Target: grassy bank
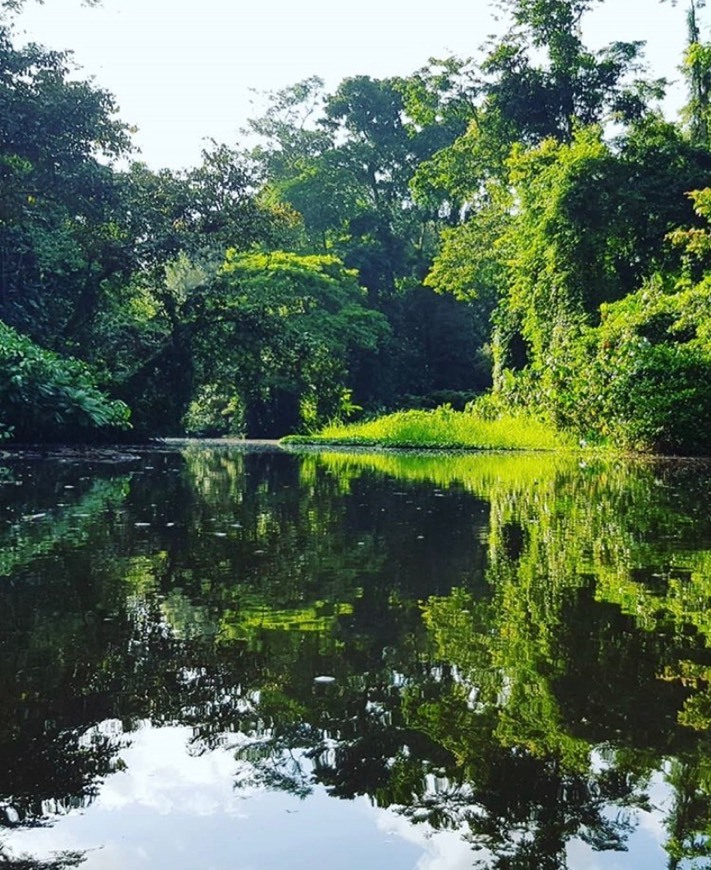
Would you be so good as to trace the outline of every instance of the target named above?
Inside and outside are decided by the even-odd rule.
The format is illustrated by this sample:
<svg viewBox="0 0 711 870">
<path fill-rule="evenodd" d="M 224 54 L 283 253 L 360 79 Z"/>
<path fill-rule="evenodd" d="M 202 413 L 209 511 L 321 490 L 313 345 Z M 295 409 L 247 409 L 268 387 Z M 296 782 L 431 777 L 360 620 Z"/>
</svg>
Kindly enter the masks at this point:
<svg viewBox="0 0 711 870">
<path fill-rule="evenodd" d="M 354 446 L 371 446 L 431 449 L 568 450 L 578 446 L 573 436 L 557 431 L 551 426 L 531 417 L 520 414 L 488 420 L 468 411 L 458 412 L 445 407 L 432 411 L 412 410 L 393 413 L 373 420 L 350 424 L 335 424 L 327 426 L 318 433 L 301 436 L 289 436 L 282 441 L 287 444 L 338 444 Z"/>
</svg>

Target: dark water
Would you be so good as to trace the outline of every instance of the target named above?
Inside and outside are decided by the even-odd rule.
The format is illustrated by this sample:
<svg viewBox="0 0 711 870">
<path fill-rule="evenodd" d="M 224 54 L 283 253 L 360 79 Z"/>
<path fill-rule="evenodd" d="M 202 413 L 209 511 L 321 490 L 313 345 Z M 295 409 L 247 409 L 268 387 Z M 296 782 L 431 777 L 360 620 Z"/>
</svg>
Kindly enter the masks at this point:
<svg viewBox="0 0 711 870">
<path fill-rule="evenodd" d="M 462 868 L 656 868 L 711 867 L 711 465 L 698 463 L 634 463 L 531 456 L 297 455 L 194 446 L 143 452 L 115 463 L 75 458 L 6 458 L 0 469 L 0 863 L 24 869 L 81 865 L 104 870 L 313 868 L 455 870 Z"/>
</svg>

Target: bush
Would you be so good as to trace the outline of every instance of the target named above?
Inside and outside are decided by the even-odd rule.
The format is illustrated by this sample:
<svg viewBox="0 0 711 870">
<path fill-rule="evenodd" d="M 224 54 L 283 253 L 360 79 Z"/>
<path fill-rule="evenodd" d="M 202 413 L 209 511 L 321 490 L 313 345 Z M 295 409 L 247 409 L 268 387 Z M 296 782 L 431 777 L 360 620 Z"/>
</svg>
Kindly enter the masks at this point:
<svg viewBox="0 0 711 870">
<path fill-rule="evenodd" d="M 117 431 L 129 428 L 129 409 L 124 403 L 110 400 L 97 386 L 88 366 L 76 360 L 63 358 L 40 347 L 0 321 L 0 434 L 10 435 L 14 440 L 31 442 L 69 440 L 91 440 L 112 435 Z"/>
<path fill-rule="evenodd" d="M 550 387 L 545 392 L 553 414 L 559 422 L 574 428 L 584 437 L 603 437 L 621 448 L 668 454 L 695 455 L 711 454 L 711 285 L 704 283 L 680 292 L 668 293 L 656 282 L 616 303 L 603 306 L 601 326 L 583 331 L 553 362 L 550 373 L 542 379 Z"/>
</svg>

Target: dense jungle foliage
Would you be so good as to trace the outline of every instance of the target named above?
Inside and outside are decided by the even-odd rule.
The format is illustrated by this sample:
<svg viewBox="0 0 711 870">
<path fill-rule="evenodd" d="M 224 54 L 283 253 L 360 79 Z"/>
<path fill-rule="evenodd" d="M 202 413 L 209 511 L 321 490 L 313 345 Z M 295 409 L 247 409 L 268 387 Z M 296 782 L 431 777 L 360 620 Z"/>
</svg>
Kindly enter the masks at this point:
<svg viewBox="0 0 711 870">
<path fill-rule="evenodd" d="M 711 434 L 711 45 L 702 41 L 697 0 L 688 0 L 688 47 L 682 60 L 689 98 L 680 123 L 666 121 L 658 108 L 666 83 L 644 73 L 641 42 L 617 42 L 594 52 L 583 43 L 584 15 L 601 0 L 501 0 L 508 28 L 472 58 L 433 59 L 412 75 L 378 80 L 365 75 L 346 79 L 331 93 L 316 76 L 270 95 L 264 114 L 250 121 L 242 143 L 212 143 L 194 169 L 157 171 L 136 159 L 127 124 L 117 119 L 113 96 L 73 74 L 70 54 L 18 43 L 13 27 L 23 3 L 0 4 L 0 434 L 30 441 L 191 433 L 279 436 L 366 411 L 465 405 L 491 388 L 488 410 L 526 410 L 588 442 L 670 453 L 709 453 Z"/>
</svg>

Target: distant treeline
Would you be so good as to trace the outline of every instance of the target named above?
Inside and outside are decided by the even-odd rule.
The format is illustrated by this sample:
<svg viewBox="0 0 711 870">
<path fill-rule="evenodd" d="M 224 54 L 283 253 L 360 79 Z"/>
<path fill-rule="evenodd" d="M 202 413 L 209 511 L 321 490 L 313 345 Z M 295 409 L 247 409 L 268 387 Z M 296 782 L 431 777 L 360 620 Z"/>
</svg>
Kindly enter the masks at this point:
<svg viewBox="0 0 711 870">
<path fill-rule="evenodd" d="M 0 436 L 34 440 L 182 434 L 284 435 L 359 413 L 448 403 L 457 409 L 488 390 L 487 410 L 523 408 L 587 441 L 668 453 L 711 453 L 711 45 L 702 42 L 695 0 L 687 8 L 689 37 L 682 63 L 690 95 L 680 123 L 665 121 L 658 108 L 666 82 L 642 74 L 640 42 L 617 42 L 593 52 L 582 43 L 580 21 L 596 0 L 502 0 L 508 29 L 472 59 L 435 59 L 407 78 L 348 77 L 330 94 L 315 76 L 272 95 L 241 144 L 211 143 L 198 167 L 185 171 L 153 170 L 133 159 L 129 126 L 117 119 L 113 96 L 69 73 L 69 56 L 34 45 L 18 47 L 12 30 L 19 3 L 0 6 Z"/>
</svg>

